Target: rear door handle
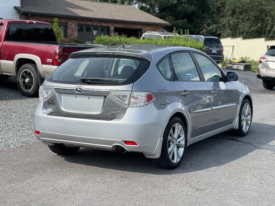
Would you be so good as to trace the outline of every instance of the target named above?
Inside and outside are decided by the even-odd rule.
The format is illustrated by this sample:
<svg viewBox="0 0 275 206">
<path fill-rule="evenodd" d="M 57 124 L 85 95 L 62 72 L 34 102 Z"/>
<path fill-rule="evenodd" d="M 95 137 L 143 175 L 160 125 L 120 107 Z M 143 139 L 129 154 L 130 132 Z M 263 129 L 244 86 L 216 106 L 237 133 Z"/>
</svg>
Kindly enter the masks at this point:
<svg viewBox="0 0 275 206">
<path fill-rule="evenodd" d="M 191 93 L 187 91 L 183 91 L 182 93 L 181 91 L 181 96 L 186 96 L 190 94 Z"/>
<path fill-rule="evenodd" d="M 210 94 L 215 94 L 219 92 L 215 90 L 214 90 L 210 92 L 212 93 Z"/>
</svg>

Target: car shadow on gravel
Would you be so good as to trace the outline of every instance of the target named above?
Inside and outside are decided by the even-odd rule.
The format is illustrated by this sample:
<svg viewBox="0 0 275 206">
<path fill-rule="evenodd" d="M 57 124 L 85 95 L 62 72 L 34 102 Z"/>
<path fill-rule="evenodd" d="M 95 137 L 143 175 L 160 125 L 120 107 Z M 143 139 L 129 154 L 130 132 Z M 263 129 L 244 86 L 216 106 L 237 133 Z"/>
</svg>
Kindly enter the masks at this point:
<svg viewBox="0 0 275 206">
<path fill-rule="evenodd" d="M 26 97 L 22 95 L 18 89 L 16 79 L 15 77 L 10 77 L 9 79 L 5 80 L 0 80 L 0 101 L 3 100 L 14 100 L 27 99 L 31 97 Z"/>
<path fill-rule="evenodd" d="M 143 154 L 139 153 L 131 153 L 121 154 L 105 151 L 101 151 L 89 149 L 82 149 L 74 156 L 68 156 L 64 157 L 65 160 L 72 163 L 96 167 L 133 172 L 140 173 L 145 173 L 161 175 L 184 173 L 186 173 L 203 170 L 224 165 L 239 159 L 258 149 L 275 151 L 275 146 L 268 145 L 270 142 L 275 141 L 275 136 L 271 133 L 275 130 L 275 126 L 256 123 L 253 123 L 251 130 L 248 136 L 241 138 L 233 136 L 228 132 L 225 132 L 194 144 L 187 148 L 183 161 L 177 169 L 173 170 L 166 170 L 158 168 L 151 163 L 150 159 L 145 158 Z"/>
</svg>

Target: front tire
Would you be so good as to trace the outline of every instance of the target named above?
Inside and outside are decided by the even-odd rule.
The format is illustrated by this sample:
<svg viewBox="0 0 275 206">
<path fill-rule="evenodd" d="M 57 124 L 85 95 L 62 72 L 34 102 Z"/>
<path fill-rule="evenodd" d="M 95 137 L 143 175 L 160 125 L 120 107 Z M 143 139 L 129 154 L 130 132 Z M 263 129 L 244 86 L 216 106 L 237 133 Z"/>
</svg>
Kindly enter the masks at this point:
<svg viewBox="0 0 275 206">
<path fill-rule="evenodd" d="M 234 134 L 237 136 L 243 137 L 247 135 L 249 132 L 251 126 L 252 120 L 252 109 L 250 101 L 248 99 L 244 99 L 241 106 L 239 114 L 239 126 L 238 130 L 234 131 Z"/>
<path fill-rule="evenodd" d="M 22 66 L 21 67 L 17 74 L 17 84 L 18 88 L 23 95 L 29 97 L 33 97 L 38 95 L 39 83 L 38 78 L 37 69 L 36 65 L 32 64 L 26 64 Z"/>
<path fill-rule="evenodd" d="M 182 161 L 186 147 L 186 129 L 183 122 L 180 118 L 176 117 L 174 117 L 168 124 L 165 131 L 164 136 L 161 155 L 158 159 L 154 159 L 152 160 L 154 164 L 158 167 L 166 169 L 174 169 L 178 167 Z"/>
<path fill-rule="evenodd" d="M 268 90 L 273 90 L 274 87 L 274 83 L 270 81 L 264 80 L 262 82 L 264 88 Z"/>
<path fill-rule="evenodd" d="M 51 151 L 59 155 L 65 155 L 63 156 L 73 155 L 77 153 L 80 148 L 81 147 L 69 147 L 62 144 L 56 144 L 52 146 L 48 146 Z"/>
</svg>

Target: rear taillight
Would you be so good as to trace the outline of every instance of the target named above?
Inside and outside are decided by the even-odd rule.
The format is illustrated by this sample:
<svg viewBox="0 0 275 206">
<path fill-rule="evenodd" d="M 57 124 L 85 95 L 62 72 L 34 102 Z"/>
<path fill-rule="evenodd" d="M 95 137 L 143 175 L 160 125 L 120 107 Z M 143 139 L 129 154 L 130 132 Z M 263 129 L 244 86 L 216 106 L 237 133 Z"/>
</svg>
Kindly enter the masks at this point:
<svg viewBox="0 0 275 206">
<path fill-rule="evenodd" d="M 154 102 L 154 96 L 149 92 L 132 92 L 132 93 L 129 91 L 111 91 L 109 95 L 110 98 L 121 105 L 125 107 L 136 107 L 143 106 L 152 102 L 153 100 Z"/>
<path fill-rule="evenodd" d="M 46 97 L 48 97 L 53 93 L 54 89 L 50 87 L 47 87 L 43 86 L 42 88 L 42 85 L 39 89 L 39 99 L 43 101 L 44 100 L 48 98 Z"/>
<path fill-rule="evenodd" d="M 154 99 L 153 95 L 149 92 L 132 92 L 130 100 L 129 107 L 136 107 L 143 106 L 147 104 L 148 104 L 154 100 Z"/>
<path fill-rule="evenodd" d="M 259 63 L 266 62 L 266 57 L 261 57 L 259 61 Z"/>
<path fill-rule="evenodd" d="M 35 131 L 36 136 L 37 135 L 40 135 L 40 131 Z"/>
<path fill-rule="evenodd" d="M 53 61 L 53 65 L 58 66 L 62 64 L 62 47 L 58 47 L 60 48 L 56 48 L 54 51 Z"/>
</svg>

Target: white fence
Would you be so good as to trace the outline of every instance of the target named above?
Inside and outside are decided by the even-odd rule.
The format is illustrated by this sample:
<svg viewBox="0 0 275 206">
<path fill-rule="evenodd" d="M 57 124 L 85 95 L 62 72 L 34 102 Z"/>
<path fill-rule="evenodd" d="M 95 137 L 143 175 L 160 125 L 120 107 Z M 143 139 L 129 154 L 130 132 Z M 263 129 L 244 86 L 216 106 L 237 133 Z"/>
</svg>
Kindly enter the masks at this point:
<svg viewBox="0 0 275 206">
<path fill-rule="evenodd" d="M 275 47 L 275 40 L 270 41 L 266 41 L 266 39 L 264 38 L 251 39 L 235 38 L 223 38 L 225 39 L 221 39 L 221 41 L 224 47 L 224 53 L 225 57 L 230 58 L 232 53 L 232 47 L 230 46 L 234 46 L 234 50 L 233 57 L 231 58 L 239 59 L 242 57 L 248 57 L 251 59 L 258 61 L 262 55 L 263 56 L 267 51 L 267 47 L 270 46 L 274 45 Z"/>
</svg>

